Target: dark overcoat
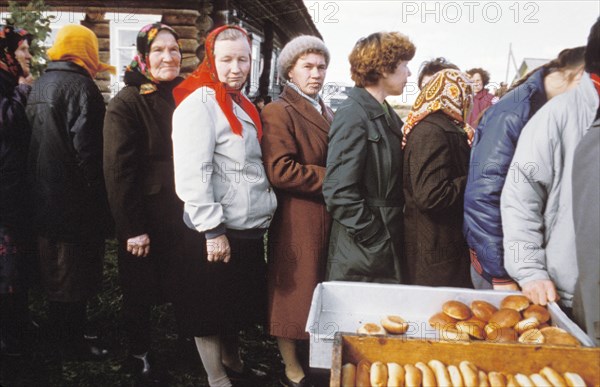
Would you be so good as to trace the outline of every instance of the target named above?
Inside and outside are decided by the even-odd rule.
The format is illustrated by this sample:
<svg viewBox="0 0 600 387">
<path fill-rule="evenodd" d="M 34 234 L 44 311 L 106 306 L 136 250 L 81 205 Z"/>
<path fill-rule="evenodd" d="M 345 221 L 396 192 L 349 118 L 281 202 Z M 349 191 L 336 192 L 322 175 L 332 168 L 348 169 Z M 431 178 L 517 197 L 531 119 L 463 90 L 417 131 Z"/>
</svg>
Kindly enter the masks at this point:
<svg viewBox="0 0 600 387">
<path fill-rule="evenodd" d="M 331 127 L 326 176 L 323 185 L 323 192 L 328 210 L 334 219 L 332 227 L 329 250 L 327 280 L 335 280 L 401 283 L 403 279 L 402 257 L 403 247 L 403 211 L 401 130 L 403 123 L 390 106 L 385 102 L 389 115 L 381 104 L 363 88 L 355 87 L 349 93 L 349 97 L 338 110 Z"/>
<path fill-rule="evenodd" d="M 270 334 L 293 339 L 308 339 L 305 327 L 315 286 L 324 279 L 331 219 L 326 210 L 322 194 L 322 184 L 325 174 L 329 126 L 333 118 L 333 112 L 327 107 L 321 115 L 303 96 L 286 86 L 279 99 L 265 107 L 261 114 L 264 129 L 261 146 L 266 173 L 277 195 L 278 207 L 269 230 L 269 304 Z"/>
</svg>

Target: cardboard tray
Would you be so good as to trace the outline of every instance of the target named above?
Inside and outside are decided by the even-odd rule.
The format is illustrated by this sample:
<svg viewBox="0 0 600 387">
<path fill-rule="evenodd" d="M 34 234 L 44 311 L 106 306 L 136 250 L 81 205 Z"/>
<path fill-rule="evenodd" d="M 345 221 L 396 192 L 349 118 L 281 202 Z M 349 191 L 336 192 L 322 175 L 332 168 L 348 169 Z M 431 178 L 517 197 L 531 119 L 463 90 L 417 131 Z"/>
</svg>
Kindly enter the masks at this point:
<svg viewBox="0 0 600 387">
<path fill-rule="evenodd" d="M 370 361 L 395 362 L 402 365 L 428 361 L 436 359 L 447 365 L 457 365 L 464 360 L 470 361 L 479 368 L 487 372 L 494 371 L 514 374 L 521 373 L 528 375 L 539 372 L 544 366 L 550 366 L 558 372 L 575 372 L 584 378 L 588 386 L 600 386 L 600 348 L 585 348 L 492 343 L 486 342 L 446 342 L 418 339 L 411 339 L 401 336 L 369 336 L 341 333 L 336 333 L 333 349 L 331 380 L 330 386 L 340 386 L 342 365 L 348 362 L 356 364 L 364 358 Z"/>
<path fill-rule="evenodd" d="M 441 311 L 442 304 L 449 300 L 456 300 L 469 304 L 474 300 L 485 300 L 497 306 L 504 297 L 517 292 L 508 292 L 454 288 L 432 287 L 335 281 L 321 283 L 315 289 L 306 328 L 310 335 L 310 367 L 330 369 L 334 337 L 336 332 L 355 332 L 362 325 L 367 322 L 379 323 L 382 317 L 392 314 L 399 315 L 409 322 L 407 337 L 435 340 L 439 339 L 438 332 L 428 325 L 427 321 L 431 315 Z M 566 330 L 575 336 L 585 346 L 595 345 L 584 332 L 564 314 L 556 304 L 550 304 L 548 308 L 553 324 Z"/>
</svg>

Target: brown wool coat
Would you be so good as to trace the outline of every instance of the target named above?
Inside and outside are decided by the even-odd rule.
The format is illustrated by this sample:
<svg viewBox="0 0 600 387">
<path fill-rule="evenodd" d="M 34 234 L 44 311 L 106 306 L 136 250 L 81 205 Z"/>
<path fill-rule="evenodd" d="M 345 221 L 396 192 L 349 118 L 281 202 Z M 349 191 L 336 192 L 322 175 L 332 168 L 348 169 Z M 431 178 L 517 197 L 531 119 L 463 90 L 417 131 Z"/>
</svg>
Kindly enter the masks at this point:
<svg viewBox="0 0 600 387">
<path fill-rule="evenodd" d="M 329 127 L 333 118 L 333 113 L 328 107 L 322 116 L 305 98 L 286 86 L 279 99 L 265 107 L 261 114 L 263 125 L 262 150 L 266 173 L 277 194 L 278 207 L 269 230 L 269 315 L 270 333 L 275 336 L 293 339 L 309 339 L 305 328 L 314 287 L 324 279 L 331 219 L 326 210 L 322 194 L 322 184 L 325 173 Z"/>
</svg>

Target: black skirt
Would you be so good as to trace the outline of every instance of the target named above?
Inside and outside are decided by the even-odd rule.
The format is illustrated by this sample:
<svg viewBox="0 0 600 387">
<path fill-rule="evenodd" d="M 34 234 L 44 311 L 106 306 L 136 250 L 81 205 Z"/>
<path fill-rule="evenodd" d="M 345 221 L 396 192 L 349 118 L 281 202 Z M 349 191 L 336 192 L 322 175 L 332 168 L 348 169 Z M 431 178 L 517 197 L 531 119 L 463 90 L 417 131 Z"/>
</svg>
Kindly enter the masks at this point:
<svg viewBox="0 0 600 387">
<path fill-rule="evenodd" d="M 197 337 L 236 332 L 254 324 L 266 324 L 267 293 L 266 286 L 266 264 L 264 256 L 264 239 L 245 239 L 228 236 L 231 249 L 231 258 L 228 263 L 218 262 L 208 262 L 206 258 L 206 242 L 205 235 L 188 229 L 183 237 L 186 254 L 180 255 L 174 265 L 176 271 L 177 281 L 173 302 L 177 320 L 182 334 Z"/>
</svg>

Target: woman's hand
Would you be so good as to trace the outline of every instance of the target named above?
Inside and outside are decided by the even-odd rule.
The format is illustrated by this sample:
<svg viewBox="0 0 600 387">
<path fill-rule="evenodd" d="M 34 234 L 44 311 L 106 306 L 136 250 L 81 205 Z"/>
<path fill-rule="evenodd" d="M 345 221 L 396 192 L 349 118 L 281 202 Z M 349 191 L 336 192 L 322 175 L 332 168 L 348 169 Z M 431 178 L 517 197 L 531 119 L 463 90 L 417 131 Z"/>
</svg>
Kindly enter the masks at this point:
<svg viewBox="0 0 600 387">
<path fill-rule="evenodd" d="M 138 236 L 127 239 L 127 251 L 131 254 L 138 257 L 147 257 L 150 251 L 150 239 L 148 234 L 143 234 Z"/>
<path fill-rule="evenodd" d="M 206 240 L 207 254 L 207 260 L 210 262 L 217 262 L 221 261 L 227 263 L 228 263 L 231 257 L 231 252 L 229 243 L 228 239 L 225 235 L 221 235 L 215 238 Z"/>
<path fill-rule="evenodd" d="M 550 280 L 535 280 L 523 284 L 522 289 L 523 294 L 529 298 L 534 304 L 538 304 L 544 306 L 548 303 L 556 301 L 559 299 L 554 283 Z"/>
</svg>

